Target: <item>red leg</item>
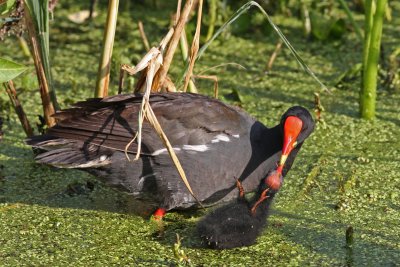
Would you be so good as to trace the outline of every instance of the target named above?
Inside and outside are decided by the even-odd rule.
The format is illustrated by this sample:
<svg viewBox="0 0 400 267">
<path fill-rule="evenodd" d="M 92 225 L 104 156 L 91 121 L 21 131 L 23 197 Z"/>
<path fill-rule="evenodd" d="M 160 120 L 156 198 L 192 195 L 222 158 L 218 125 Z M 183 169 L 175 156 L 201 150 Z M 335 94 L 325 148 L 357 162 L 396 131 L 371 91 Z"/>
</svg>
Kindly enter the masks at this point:
<svg viewBox="0 0 400 267">
<path fill-rule="evenodd" d="M 153 214 L 154 219 L 157 220 L 162 220 L 162 219 L 165 215 L 166 214 L 166 210 L 163 208 L 158 208 Z"/>
<path fill-rule="evenodd" d="M 251 209 L 252 216 L 253 215 L 255 215 L 257 207 L 266 199 L 268 198 L 267 193 L 270 189 L 268 188 L 266 189 L 262 192 L 260 197 L 257 201 L 253 206 Z"/>
<path fill-rule="evenodd" d="M 244 194 L 244 189 L 239 179 L 236 179 L 236 185 L 239 191 L 239 197 L 242 198 L 244 197 L 245 193 Z"/>
</svg>

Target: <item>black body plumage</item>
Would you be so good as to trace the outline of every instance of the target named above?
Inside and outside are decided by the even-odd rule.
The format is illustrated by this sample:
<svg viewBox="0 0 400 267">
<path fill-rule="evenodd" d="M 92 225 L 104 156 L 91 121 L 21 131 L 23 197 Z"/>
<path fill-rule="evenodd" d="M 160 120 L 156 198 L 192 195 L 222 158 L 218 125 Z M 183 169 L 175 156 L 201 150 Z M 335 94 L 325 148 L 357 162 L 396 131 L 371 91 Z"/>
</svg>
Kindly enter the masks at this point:
<svg viewBox="0 0 400 267">
<path fill-rule="evenodd" d="M 32 137 L 27 143 L 43 151 L 35 157 L 37 162 L 63 168 L 75 168 L 90 172 L 109 186 L 128 193 L 152 208 L 162 208 L 166 210 L 199 207 L 198 203 L 192 196 L 181 179 L 168 153 L 159 137 L 150 124 L 144 120 L 142 131 L 142 150 L 138 161 L 128 161 L 124 152 L 126 146 L 138 131 L 138 114 L 143 96 L 139 94 L 128 94 L 109 97 L 102 99 L 96 98 L 76 103 L 73 108 L 60 111 L 56 114 L 57 124 L 44 135 Z M 248 191 L 254 191 L 265 176 L 275 168 L 281 154 L 282 138 L 282 123 L 269 129 L 240 109 L 202 95 L 183 93 L 165 93 L 150 95 L 150 104 L 181 163 L 196 197 L 206 206 L 229 201 L 236 198 L 236 181 L 233 177 L 237 177 Z M 309 128 L 299 141 L 299 145 L 293 150 L 286 163 L 284 173 L 289 170 L 303 141 L 312 131 L 313 123 L 308 111 L 300 107 L 295 107 L 288 110 L 282 118 L 291 114 L 299 114 L 312 123 L 307 124 Z M 137 145 L 135 141 L 127 150 L 130 158 L 134 158 L 137 151 Z"/>
</svg>

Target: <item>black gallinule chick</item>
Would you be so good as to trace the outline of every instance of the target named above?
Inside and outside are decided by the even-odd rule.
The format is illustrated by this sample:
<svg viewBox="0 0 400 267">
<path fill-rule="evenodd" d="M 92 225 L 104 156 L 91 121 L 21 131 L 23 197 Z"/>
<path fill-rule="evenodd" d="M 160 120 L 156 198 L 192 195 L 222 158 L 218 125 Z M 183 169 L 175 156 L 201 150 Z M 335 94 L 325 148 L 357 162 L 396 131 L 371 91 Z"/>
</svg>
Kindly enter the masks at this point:
<svg viewBox="0 0 400 267">
<path fill-rule="evenodd" d="M 264 179 L 263 179 L 254 197 L 249 201 L 245 199 L 242 187 L 240 185 L 240 194 L 237 200 L 224 206 L 218 208 L 207 215 L 198 223 L 197 230 L 202 240 L 208 247 L 216 249 L 226 249 L 244 246 L 248 246 L 253 244 L 265 225 L 270 205 L 275 192 L 268 187 Z"/>
<path fill-rule="evenodd" d="M 215 99 L 200 95 L 185 93 L 164 93 L 150 95 L 150 102 L 153 110 L 184 168 L 189 182 L 197 198 L 206 206 L 236 198 L 236 176 L 248 191 L 254 191 L 265 176 L 275 168 L 282 153 L 282 144 L 286 147 L 278 169 L 284 175 L 290 168 L 297 153 L 306 137 L 311 133 L 314 125 L 310 115 L 306 109 L 299 107 L 290 108 L 282 118 L 281 124 L 269 129 L 240 109 L 225 104 Z M 48 130 L 47 134 L 29 139 L 27 143 L 44 151 L 35 157 L 38 162 L 64 168 L 76 168 L 90 172 L 112 187 L 126 192 L 154 208 L 158 207 L 156 215 L 163 215 L 165 211 L 173 209 L 185 209 L 199 206 L 182 181 L 166 149 L 150 124 L 145 121 L 143 125 L 142 150 L 138 161 L 127 161 L 124 151 L 126 146 L 132 139 L 138 128 L 138 115 L 143 95 L 127 94 L 98 99 L 90 99 L 76 104 L 73 108 L 61 111 L 56 114 L 58 124 Z M 301 127 L 300 134 L 293 133 L 288 137 L 289 143 L 283 137 L 283 125 L 290 118 L 294 126 L 284 130 L 289 132 Z M 133 143 L 127 151 L 133 158 L 137 150 L 137 144 Z M 275 183 L 277 187 L 280 182 L 272 179 L 269 183 Z"/>
</svg>

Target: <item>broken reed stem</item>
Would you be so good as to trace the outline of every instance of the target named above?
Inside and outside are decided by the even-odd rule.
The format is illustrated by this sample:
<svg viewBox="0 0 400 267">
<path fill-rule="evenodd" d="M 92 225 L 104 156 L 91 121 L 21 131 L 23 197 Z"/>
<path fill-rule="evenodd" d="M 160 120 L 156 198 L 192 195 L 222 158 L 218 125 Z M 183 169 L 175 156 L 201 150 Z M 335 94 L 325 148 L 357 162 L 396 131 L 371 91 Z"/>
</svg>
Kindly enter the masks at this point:
<svg viewBox="0 0 400 267">
<path fill-rule="evenodd" d="M 146 50 L 146 51 L 150 50 L 150 46 L 146 35 L 144 31 L 144 29 L 142 21 L 139 20 L 138 22 L 138 26 L 141 38 L 143 42 L 144 46 Z"/>
<path fill-rule="evenodd" d="M 139 111 L 138 125 L 137 142 L 138 147 L 137 149 L 137 153 L 135 159 L 136 160 L 138 160 L 140 156 L 141 151 L 142 131 L 143 124 L 146 110 L 150 108 L 149 99 L 152 85 L 156 69 L 159 67 L 156 64 L 157 60 L 156 56 L 150 59 L 148 63 L 147 69 L 146 82 L 146 88 L 143 97 L 140 110 Z"/>
<path fill-rule="evenodd" d="M 116 27 L 118 10 L 119 0 L 109 0 L 108 10 L 103 39 L 103 46 L 100 60 L 98 70 L 96 84 L 95 93 L 95 97 L 104 97 L 108 95 L 108 91 L 110 75 L 111 61 L 114 40 Z"/>
<path fill-rule="evenodd" d="M 138 92 L 142 91 L 143 88 L 147 77 L 147 68 L 144 68 L 148 65 L 150 58 L 154 57 L 154 53 L 159 53 L 163 54 L 168 43 L 172 37 L 174 32 L 174 28 L 170 28 L 167 34 L 160 43 L 158 47 L 159 48 L 152 47 L 137 65 L 133 68 L 125 64 L 122 67 L 128 74 L 133 75 L 142 70 L 143 70 L 141 75 L 135 87 L 135 88 L 134 92 Z M 157 67 L 156 72 L 158 69 Z"/>
<path fill-rule="evenodd" d="M 275 60 L 278 54 L 281 49 L 283 41 L 279 40 L 275 47 L 274 51 L 271 56 L 266 67 L 265 71 L 269 72 L 270 71 L 272 70 L 272 67 Z"/>
<path fill-rule="evenodd" d="M 193 75 L 194 78 L 206 79 L 214 81 L 214 98 L 218 99 L 218 79 L 216 75 Z"/>
<path fill-rule="evenodd" d="M 13 83 L 11 80 L 3 84 L 12 104 L 17 114 L 23 128 L 28 138 L 29 137 L 33 136 L 33 130 L 30 125 L 29 121 L 19 100 Z"/>
<path fill-rule="evenodd" d="M 174 32 L 170 41 L 166 52 L 163 60 L 163 64 L 158 71 L 155 77 L 152 87 L 152 91 L 157 91 L 163 84 L 166 77 L 176 49 L 183 29 L 193 4 L 193 0 L 187 0 L 177 24 L 174 28 Z"/>
<path fill-rule="evenodd" d="M 29 12 L 25 12 L 26 26 L 28 30 L 30 45 L 31 43 L 31 53 L 33 58 L 39 84 L 40 95 L 41 95 L 43 111 L 45 120 L 48 127 L 54 126 L 56 122 L 54 117 L 51 116 L 55 113 L 55 108 L 51 99 L 49 84 L 45 74 L 43 63 L 41 59 L 40 51 L 39 50 L 38 41 L 36 37 L 36 30 L 31 16 Z"/>
<path fill-rule="evenodd" d="M 192 43 L 191 50 L 191 54 L 189 60 L 189 67 L 185 80 L 183 91 L 186 92 L 189 82 L 191 79 L 192 74 L 195 62 L 199 48 L 199 42 L 200 36 L 201 24 L 202 14 L 203 0 L 200 0 L 199 2 L 197 18 L 197 22 L 195 34 Z"/>
</svg>

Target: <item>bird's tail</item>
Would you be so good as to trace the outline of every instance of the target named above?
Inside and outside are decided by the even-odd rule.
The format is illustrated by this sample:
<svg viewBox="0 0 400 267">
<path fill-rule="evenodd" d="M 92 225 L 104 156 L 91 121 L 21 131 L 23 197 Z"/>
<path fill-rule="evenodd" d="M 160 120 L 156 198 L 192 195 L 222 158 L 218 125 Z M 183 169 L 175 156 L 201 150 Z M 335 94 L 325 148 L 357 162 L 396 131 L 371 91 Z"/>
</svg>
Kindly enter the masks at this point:
<svg viewBox="0 0 400 267">
<path fill-rule="evenodd" d="M 60 138 L 56 138 L 44 135 L 45 136 L 35 136 L 27 140 L 26 143 L 34 148 L 36 155 L 35 160 L 39 163 L 51 165 L 60 168 L 84 168 L 104 166 L 110 163 L 109 159 L 112 154 L 111 150 L 94 145 L 87 145 L 80 141 L 76 141 Z"/>
</svg>

